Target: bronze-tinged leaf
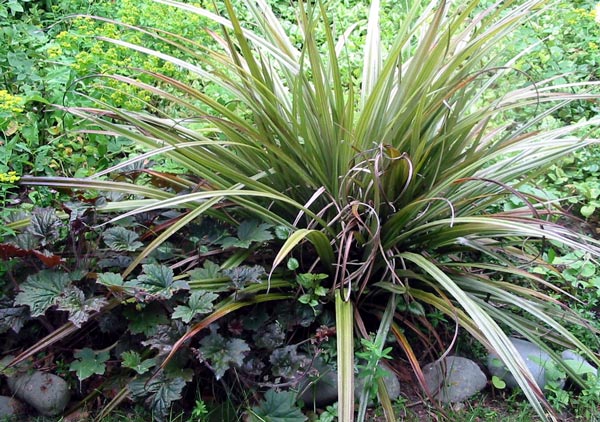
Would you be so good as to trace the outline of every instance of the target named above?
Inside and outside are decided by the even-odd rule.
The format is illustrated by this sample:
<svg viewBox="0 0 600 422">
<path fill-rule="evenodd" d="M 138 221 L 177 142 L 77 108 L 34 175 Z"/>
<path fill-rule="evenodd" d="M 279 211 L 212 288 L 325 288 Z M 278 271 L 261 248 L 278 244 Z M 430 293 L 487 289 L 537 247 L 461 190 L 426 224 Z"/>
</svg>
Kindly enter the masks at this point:
<svg viewBox="0 0 600 422">
<path fill-rule="evenodd" d="M 24 257 L 29 255 L 29 251 L 20 248 L 14 245 L 6 243 L 2 243 L 0 246 L 0 259 L 5 261 L 17 257 Z"/>
<path fill-rule="evenodd" d="M 150 176 L 152 185 L 153 185 L 159 188 L 171 188 L 178 192 L 190 188 L 190 182 L 187 181 L 175 174 L 168 173 L 145 169 L 139 171 L 145 173 Z"/>
<path fill-rule="evenodd" d="M 53 268 L 65 262 L 65 261 L 61 256 L 53 254 L 47 252 L 43 252 L 36 250 L 32 250 L 31 253 L 41 260 L 44 265 L 50 268 Z"/>
<path fill-rule="evenodd" d="M 64 259 L 60 256 L 48 252 L 44 252 L 36 250 L 24 249 L 14 245 L 6 243 L 2 243 L 0 246 L 0 259 L 5 261 L 14 258 L 21 257 L 25 257 L 33 255 L 39 258 L 45 266 L 52 268 L 63 263 Z"/>
</svg>

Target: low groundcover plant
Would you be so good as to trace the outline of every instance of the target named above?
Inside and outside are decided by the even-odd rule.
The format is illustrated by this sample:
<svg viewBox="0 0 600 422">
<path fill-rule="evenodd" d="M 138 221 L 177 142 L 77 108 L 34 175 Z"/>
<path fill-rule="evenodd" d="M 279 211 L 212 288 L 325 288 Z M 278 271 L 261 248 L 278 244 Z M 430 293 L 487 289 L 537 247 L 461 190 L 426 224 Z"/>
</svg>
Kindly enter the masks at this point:
<svg viewBox="0 0 600 422">
<path fill-rule="evenodd" d="M 569 330 L 570 324 L 589 326 L 556 298 L 564 292 L 526 269 L 539 263 L 548 244 L 582 251 L 594 261 L 600 253 L 599 242 L 562 225 L 566 217 L 558 205 L 519 191 L 519 187 L 557 160 L 597 141 L 585 137 L 586 129 L 598 122 L 583 120 L 554 130 L 538 130 L 543 119 L 573 101 L 597 100 L 595 82 L 577 86 L 556 84 L 554 79 L 534 82 L 510 67 L 518 57 L 506 57 L 499 51 L 503 38 L 529 17 L 545 11 L 544 1 L 454 2 L 447 1 L 415 2 L 403 6 L 394 39 L 382 40 L 379 29 L 380 1 L 372 0 L 367 23 L 355 22 L 342 29 L 343 22 L 330 22 L 325 2 L 296 3 L 299 32 L 290 37 L 266 0 L 226 2 L 222 15 L 187 3 L 157 0 L 222 26 L 222 32 L 210 32 L 215 43 L 201 46 L 182 36 L 122 24 L 122 28 L 167 44 L 170 54 L 118 39 L 104 40 L 163 60 L 226 92 L 232 103 L 218 102 L 197 87 L 158 73 L 137 69 L 158 82 L 152 85 L 119 74 L 98 76 L 132 84 L 164 102 L 171 102 L 178 115 L 167 115 L 162 108 L 136 112 L 107 105 L 64 109 L 109 134 L 129 138 L 148 151 L 89 179 L 21 177 L 22 184 L 125 193 L 125 198 L 108 204 L 104 211 L 123 212 L 111 222 L 158 210 L 180 210 L 176 219 L 165 225 L 119 276 L 126 281 L 155 249 L 192 223 L 207 218 L 229 223 L 252 218 L 289 231 L 286 240 L 264 238 L 263 249 L 274 250 L 256 302 L 290 297 L 280 291 L 296 292 L 299 283 L 271 284 L 275 275 L 285 274 L 282 263 L 294 256 L 304 272 L 328 274 L 321 283 L 330 293 L 315 300 L 336 302 L 339 392 L 338 420 L 354 420 L 353 371 L 353 325 L 382 352 L 387 334 L 391 331 L 421 379 L 420 367 L 395 308 L 399 300 L 436 309 L 501 357 L 542 419 L 556 418 L 507 336 L 517 333 L 552 353 L 555 346 L 577 349 L 598 365 L 598 357 Z M 167 188 L 110 180 L 110 176 L 156 157 L 168 157 L 186 171 L 164 179 Z M 175 344 L 166 361 L 193 336 L 226 313 L 245 306 L 247 297 L 230 297 L 223 307 L 191 327 Z M 347 41 L 366 25 L 362 55 L 348 54 Z M 504 113 L 522 109 L 534 111 L 517 122 L 502 121 Z M 372 313 L 380 322 L 373 339 L 366 330 L 363 318 Z M 514 194 L 526 205 L 505 212 L 500 204 Z M 378 390 L 389 421 L 393 419 L 383 383 Z M 369 386 L 360 398 L 358 419 L 364 419 Z M 564 367 L 579 383 L 584 380 Z M 251 255 L 238 254 L 241 263 Z"/>
</svg>

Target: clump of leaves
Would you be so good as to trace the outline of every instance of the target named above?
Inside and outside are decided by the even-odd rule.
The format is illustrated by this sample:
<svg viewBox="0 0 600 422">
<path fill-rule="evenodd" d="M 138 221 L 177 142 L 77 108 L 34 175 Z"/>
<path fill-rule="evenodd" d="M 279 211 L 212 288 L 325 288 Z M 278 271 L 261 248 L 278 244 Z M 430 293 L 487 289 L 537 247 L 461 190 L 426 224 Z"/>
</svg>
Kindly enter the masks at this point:
<svg viewBox="0 0 600 422">
<path fill-rule="evenodd" d="M 241 289 L 250 283 L 258 283 L 263 282 L 261 278 L 265 273 L 265 269 L 261 266 L 239 266 L 234 268 L 228 269 L 223 271 L 223 275 L 231 279 L 232 284 L 234 289 L 239 290 Z"/>
<path fill-rule="evenodd" d="M 322 285 L 322 281 L 328 278 L 328 274 L 318 274 L 307 273 L 303 274 L 299 274 L 295 279 L 305 292 L 299 297 L 298 302 L 311 306 L 315 311 L 321 300 L 323 300 L 330 290 Z"/>
<path fill-rule="evenodd" d="M 22 306 L 13 307 L 12 304 L 13 301 L 3 297 L 0 301 L 0 334 L 6 333 L 7 331 L 12 330 L 17 335 L 27 320 L 29 315 L 28 316 L 27 308 Z"/>
<path fill-rule="evenodd" d="M 126 368 L 133 369 L 137 374 L 142 375 L 146 373 L 155 366 L 157 362 L 155 358 L 143 359 L 137 351 L 129 351 L 123 352 L 121 356 L 122 362 L 121 361 L 122 366 Z"/>
<path fill-rule="evenodd" d="M 233 366 L 238 367 L 242 366 L 246 353 L 250 351 L 250 347 L 243 339 L 235 338 L 226 339 L 217 332 L 216 327 L 213 326 L 211 333 L 200 341 L 200 346 L 199 350 L 201 354 L 201 359 L 206 360 L 215 374 L 217 380 L 221 379 L 227 370 Z"/>
<path fill-rule="evenodd" d="M 302 371 L 307 369 L 309 362 L 306 356 L 299 355 L 297 349 L 298 349 L 297 344 L 274 349 L 268 361 L 271 363 L 271 372 L 276 377 L 282 377 L 288 380 L 294 380 Z"/>
<path fill-rule="evenodd" d="M 171 404 L 175 401 L 180 399 L 184 388 L 186 384 L 186 380 L 182 377 L 172 376 L 162 372 L 157 375 L 148 377 L 144 376 L 136 379 L 128 384 L 128 388 L 134 398 L 144 398 L 153 413 L 154 417 L 160 420 L 164 420 L 169 414 Z"/>
<path fill-rule="evenodd" d="M 361 344 L 364 350 L 356 353 L 356 356 L 365 361 L 358 366 L 359 371 L 358 376 L 364 378 L 367 386 L 369 395 L 371 399 L 376 397 L 377 387 L 377 380 L 385 376 L 385 370 L 380 366 L 380 362 L 384 359 L 389 359 L 393 358 L 388 354 L 392 351 L 392 347 L 387 347 L 383 348 L 381 344 L 377 340 L 373 341 L 363 338 L 361 340 Z"/>
<path fill-rule="evenodd" d="M 237 237 L 226 237 L 217 242 L 224 248 L 234 247 L 247 249 L 254 243 L 262 243 L 273 239 L 273 234 L 271 231 L 272 225 L 250 220 L 246 220 L 240 224 L 237 230 Z"/>
<path fill-rule="evenodd" d="M 75 326 L 79 327 L 89 319 L 90 315 L 101 310 L 108 302 L 102 297 L 86 297 L 83 291 L 71 284 L 81 278 L 79 273 L 67 273 L 54 270 L 43 270 L 27 277 L 26 281 L 19 286 L 20 291 L 15 298 L 14 305 L 29 306 L 31 317 L 42 316 L 49 308 L 56 306 L 58 310 L 68 312 L 68 318 Z"/>
<path fill-rule="evenodd" d="M 155 264 L 145 264 L 143 267 L 143 273 L 139 276 L 131 281 L 127 281 L 124 285 L 134 290 L 136 295 L 141 295 L 150 299 L 170 299 L 175 291 L 189 288 L 187 282 L 179 280 L 175 280 L 173 270 L 165 265 Z"/>
</svg>

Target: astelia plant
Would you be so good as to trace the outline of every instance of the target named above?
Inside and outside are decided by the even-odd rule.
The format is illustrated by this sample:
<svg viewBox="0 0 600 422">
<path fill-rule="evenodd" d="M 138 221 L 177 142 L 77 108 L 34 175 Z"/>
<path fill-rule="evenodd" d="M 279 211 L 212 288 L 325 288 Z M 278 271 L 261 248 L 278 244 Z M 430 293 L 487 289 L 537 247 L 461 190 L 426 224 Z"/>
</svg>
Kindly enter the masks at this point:
<svg viewBox="0 0 600 422">
<path fill-rule="evenodd" d="M 176 209 L 181 211 L 132 261 L 119 277 L 126 281 L 151 252 L 195 220 L 207 217 L 232 222 L 240 216 L 287 228 L 291 233 L 286 241 L 264 240 L 278 249 L 271 255 L 271 276 L 292 253 L 301 257 L 302 270 L 330 275 L 318 285 L 328 287 L 336 301 L 340 421 L 354 421 L 353 368 L 353 323 L 364 338 L 370 337 L 362 317 L 371 313 L 381 321 L 373 342 L 382 348 L 391 330 L 421 380 L 420 366 L 396 310 L 397 297 L 440 311 L 500 357 L 516 379 L 536 411 L 544 420 L 557 418 L 507 336 L 516 333 L 536 343 L 555 356 L 554 347 L 575 347 L 598 365 L 595 355 L 567 327 L 588 324 L 553 296 L 561 290 L 526 270 L 550 243 L 582 251 L 595 260 L 600 254 L 599 242 L 561 225 L 559 206 L 518 191 L 531 175 L 565 156 L 596 141 L 579 135 L 597 121 L 583 121 L 553 130 L 537 130 L 544 117 L 574 101 L 596 100 L 592 93 L 571 94 L 570 85 L 557 85 L 551 80 L 534 83 L 524 77 L 521 85 L 502 85 L 517 57 L 505 57 L 495 46 L 525 20 L 545 10 L 545 1 L 417 1 L 408 3 L 392 40 L 380 40 L 379 24 L 380 0 L 372 0 L 360 64 L 347 55 L 346 42 L 361 23 L 330 22 L 325 2 L 296 3 L 301 42 L 293 42 L 266 0 L 226 2 L 223 16 L 190 4 L 166 0 L 155 0 L 220 24 L 223 30 L 212 34 L 214 45 L 199 45 L 181 35 L 122 25 L 163 42 L 171 53 L 116 39 L 104 40 L 169 62 L 228 93 L 237 103 L 229 108 L 195 86 L 158 73 L 138 69 L 158 82 L 155 86 L 116 74 L 102 76 L 134 85 L 163 100 L 172 102 L 179 113 L 171 116 L 162 111 L 132 112 L 98 102 L 98 107 L 65 109 L 108 133 L 129 138 L 149 151 L 88 179 L 22 178 L 21 184 L 116 191 L 132 195 L 107 207 L 110 211 L 123 211 L 114 221 L 155 210 Z M 111 180 L 109 174 L 156 156 L 169 157 L 187 170 L 185 175 L 163 177 L 165 188 Z M 222 315 L 244 306 L 243 298 L 232 300 L 189 329 L 173 348 L 171 353 Z M 505 113 L 540 103 L 550 105 L 516 123 L 502 120 Z M 527 205 L 503 212 L 501 202 L 515 194 Z M 383 383 L 378 390 L 389 421 L 394 419 Z M 362 394 L 357 419 L 364 419 L 368 394 Z M 243 8 L 247 21 L 241 23 L 236 7 Z M 266 301 L 273 292 L 266 291 L 258 299 Z M 235 256 L 243 262 L 250 254 Z"/>
</svg>

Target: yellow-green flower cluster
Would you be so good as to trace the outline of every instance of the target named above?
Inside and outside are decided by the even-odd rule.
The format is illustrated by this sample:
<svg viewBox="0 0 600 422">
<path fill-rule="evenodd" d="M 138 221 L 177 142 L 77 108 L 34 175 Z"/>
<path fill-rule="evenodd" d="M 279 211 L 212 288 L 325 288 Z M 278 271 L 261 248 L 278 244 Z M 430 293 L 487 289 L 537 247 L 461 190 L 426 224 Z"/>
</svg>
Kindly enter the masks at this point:
<svg viewBox="0 0 600 422">
<path fill-rule="evenodd" d="M 104 81 L 105 86 L 109 88 L 105 92 L 109 95 L 103 95 L 101 98 L 102 101 L 108 101 L 118 107 L 124 107 L 130 110 L 138 111 L 144 109 L 150 102 L 152 98 L 149 92 L 136 86 L 111 79 Z"/>
<path fill-rule="evenodd" d="M 21 97 L 12 95 L 8 91 L 4 90 L 0 90 L 0 112 L 5 111 L 15 113 L 19 113 L 23 111 L 24 99 Z"/>
<path fill-rule="evenodd" d="M 82 51 L 75 56 L 76 61 L 73 65 L 74 69 L 81 73 L 87 72 L 89 68 L 94 62 L 94 58 L 89 52 Z"/>
<path fill-rule="evenodd" d="M 73 23 L 75 28 L 79 34 L 82 34 L 88 36 L 94 36 L 97 26 L 96 22 L 92 19 L 88 17 L 76 18 Z M 111 34 L 106 33 L 107 36 L 112 36 L 112 32 Z M 116 27 L 113 23 L 112 27 Z"/>
<path fill-rule="evenodd" d="M 62 48 L 58 45 L 53 45 L 49 47 L 48 46 L 47 52 L 48 58 L 53 59 L 60 57 L 63 53 Z"/>
<path fill-rule="evenodd" d="M 66 49 L 69 50 L 73 48 L 74 47 L 74 43 L 76 43 L 76 37 L 68 32 L 67 31 L 63 31 L 58 34 L 57 33 L 56 39 L 62 49 Z"/>
<path fill-rule="evenodd" d="M 20 177 L 16 175 L 16 171 L 10 171 L 7 173 L 0 173 L 0 182 L 3 183 L 14 183 L 20 179 Z"/>
<path fill-rule="evenodd" d="M 566 20 L 569 25 L 574 25 L 578 24 L 578 20 L 582 18 L 585 19 L 594 20 L 600 23 L 599 17 L 600 7 L 600 3 L 598 3 L 595 8 L 591 10 L 592 11 L 582 8 L 576 8 L 571 11 L 576 15 Z"/>
<path fill-rule="evenodd" d="M 140 5 L 130 0 L 123 0 L 122 2 L 121 11 L 127 11 L 120 16 L 120 20 L 125 23 L 132 25 L 137 25 L 139 22 L 139 7 Z"/>
</svg>

